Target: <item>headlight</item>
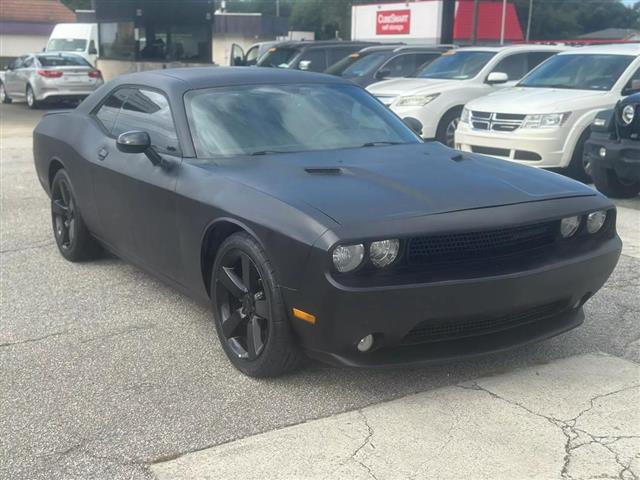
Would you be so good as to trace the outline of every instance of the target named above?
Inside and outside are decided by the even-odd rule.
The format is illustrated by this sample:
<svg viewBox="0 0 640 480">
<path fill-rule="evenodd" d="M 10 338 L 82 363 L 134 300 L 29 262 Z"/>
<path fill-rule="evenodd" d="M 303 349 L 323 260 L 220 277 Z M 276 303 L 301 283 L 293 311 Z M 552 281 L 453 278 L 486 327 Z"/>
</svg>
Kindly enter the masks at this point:
<svg viewBox="0 0 640 480">
<path fill-rule="evenodd" d="M 577 231 L 580 225 L 580 217 L 576 216 L 564 218 L 561 221 L 560 231 L 563 238 L 568 238 L 574 235 Z"/>
<path fill-rule="evenodd" d="M 417 95 L 403 96 L 398 99 L 395 106 L 399 107 L 418 106 L 423 106 L 429 103 L 439 96 L 439 94 L 433 94 L 431 95 Z"/>
<path fill-rule="evenodd" d="M 470 117 L 470 112 L 466 107 L 464 108 L 463 108 L 460 119 L 461 124 L 462 123 L 469 123 Z"/>
<path fill-rule="evenodd" d="M 595 234 L 601 229 L 605 222 L 607 215 L 607 211 L 599 211 L 591 212 L 587 217 L 587 231 L 591 234 Z"/>
<path fill-rule="evenodd" d="M 626 105 L 622 110 L 621 114 L 621 118 L 622 122 L 626 125 L 630 125 L 633 121 L 635 116 L 635 106 L 633 105 Z"/>
<path fill-rule="evenodd" d="M 371 243 L 370 248 L 370 258 L 372 262 L 376 267 L 381 268 L 388 266 L 394 262 L 398 255 L 400 243 L 398 239 L 389 239 Z"/>
<path fill-rule="evenodd" d="M 561 126 L 569 116 L 571 112 L 564 113 L 542 114 L 527 115 L 521 128 L 553 128 Z"/>
<path fill-rule="evenodd" d="M 335 248 L 332 255 L 333 263 L 336 269 L 341 273 L 349 272 L 355 269 L 361 264 L 364 257 L 364 248 L 363 244 L 356 244 L 354 245 L 340 245 Z"/>
</svg>

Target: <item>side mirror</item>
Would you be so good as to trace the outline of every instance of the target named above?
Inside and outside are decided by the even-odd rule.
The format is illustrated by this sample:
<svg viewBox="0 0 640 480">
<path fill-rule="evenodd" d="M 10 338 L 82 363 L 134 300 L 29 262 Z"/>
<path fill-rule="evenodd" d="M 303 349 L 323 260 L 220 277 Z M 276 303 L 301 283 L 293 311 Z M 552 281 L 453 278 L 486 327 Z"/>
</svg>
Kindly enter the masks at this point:
<svg viewBox="0 0 640 480">
<path fill-rule="evenodd" d="M 299 62 L 299 70 L 305 71 L 309 70 L 310 67 L 312 62 L 309 60 L 303 60 Z"/>
<path fill-rule="evenodd" d="M 375 77 L 377 79 L 383 79 L 390 76 L 391 74 L 391 70 L 389 69 L 381 69 L 376 72 Z"/>
<path fill-rule="evenodd" d="M 502 72 L 492 72 L 487 76 L 486 83 L 491 84 L 501 84 L 505 83 L 509 81 L 509 78 L 507 74 Z"/>
<path fill-rule="evenodd" d="M 417 119 L 413 117 L 403 117 L 403 122 L 415 133 L 420 136 L 422 135 L 423 126 L 421 122 Z"/>
<path fill-rule="evenodd" d="M 95 48 L 91 48 L 88 50 L 88 54 L 93 55 L 97 55 L 98 53 L 97 49 Z"/>
<path fill-rule="evenodd" d="M 120 134 L 118 137 L 116 144 L 119 151 L 130 154 L 139 154 L 144 153 L 154 166 L 161 163 L 161 158 L 157 152 L 152 148 L 149 133 L 142 131 L 131 131 Z"/>
</svg>

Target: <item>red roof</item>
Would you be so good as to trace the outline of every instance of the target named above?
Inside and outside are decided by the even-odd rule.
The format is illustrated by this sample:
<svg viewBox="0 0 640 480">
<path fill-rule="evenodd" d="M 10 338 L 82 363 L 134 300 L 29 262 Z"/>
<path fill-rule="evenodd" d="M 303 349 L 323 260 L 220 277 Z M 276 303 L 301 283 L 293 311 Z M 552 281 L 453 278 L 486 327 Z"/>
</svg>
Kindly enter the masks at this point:
<svg viewBox="0 0 640 480">
<path fill-rule="evenodd" d="M 477 40 L 481 41 L 494 40 L 499 40 L 500 38 L 502 15 L 502 1 L 481 1 L 479 5 Z M 469 40 L 472 38 L 474 7 L 474 0 L 460 0 L 457 7 L 455 19 L 454 34 L 454 41 L 463 40 Z M 506 9 L 505 30 L 505 41 L 522 41 L 524 37 L 514 4 L 507 3 Z"/>
<path fill-rule="evenodd" d="M 1 0 L 0 5 L 0 21 L 5 22 L 47 23 L 53 24 L 58 23 L 76 23 L 76 18 L 75 13 L 62 4 L 59 0 Z"/>
</svg>

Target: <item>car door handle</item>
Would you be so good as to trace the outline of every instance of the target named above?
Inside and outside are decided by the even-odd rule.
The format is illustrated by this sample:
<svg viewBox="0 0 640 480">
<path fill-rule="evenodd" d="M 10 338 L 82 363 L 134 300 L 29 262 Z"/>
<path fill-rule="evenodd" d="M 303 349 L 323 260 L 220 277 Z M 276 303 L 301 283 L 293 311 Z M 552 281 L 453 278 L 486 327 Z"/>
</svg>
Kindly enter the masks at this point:
<svg viewBox="0 0 640 480">
<path fill-rule="evenodd" d="M 103 147 L 103 148 L 100 149 L 97 154 L 99 160 L 103 160 L 107 157 L 109 153 L 107 149 Z"/>
</svg>

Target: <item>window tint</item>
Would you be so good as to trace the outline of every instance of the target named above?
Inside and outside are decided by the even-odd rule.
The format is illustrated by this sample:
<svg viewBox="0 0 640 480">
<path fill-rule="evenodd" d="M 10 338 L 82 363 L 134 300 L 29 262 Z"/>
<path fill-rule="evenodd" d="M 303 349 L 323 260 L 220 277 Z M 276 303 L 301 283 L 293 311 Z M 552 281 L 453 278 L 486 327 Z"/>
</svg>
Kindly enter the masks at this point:
<svg viewBox="0 0 640 480">
<path fill-rule="evenodd" d="M 310 63 L 306 71 L 321 72 L 327 68 L 326 53 L 324 49 L 309 49 L 303 53 L 298 64 L 298 69 L 300 69 L 301 62 L 307 61 L 311 62 Z"/>
<path fill-rule="evenodd" d="M 125 88 L 124 89 L 120 89 L 110 95 L 96 113 L 95 116 L 105 129 L 111 134 L 114 124 L 119 112 L 131 91 L 131 89 Z"/>
<path fill-rule="evenodd" d="M 34 61 L 33 57 L 29 57 L 24 61 L 23 68 L 29 68 L 33 67 L 34 63 Z"/>
<path fill-rule="evenodd" d="M 44 67 L 65 66 L 81 66 L 86 67 L 91 65 L 82 57 L 77 55 L 65 55 L 58 54 L 54 55 L 38 55 L 38 60 L 40 64 Z"/>
<path fill-rule="evenodd" d="M 438 54 L 422 54 L 410 53 L 396 56 L 380 68 L 384 70 L 390 70 L 388 77 L 405 77 L 410 75 L 416 71 L 418 67 L 422 66 L 429 61 L 433 60 L 439 56 Z"/>
<path fill-rule="evenodd" d="M 329 57 L 328 60 L 328 64 L 332 65 L 345 57 L 358 50 L 360 47 L 354 46 L 352 47 L 329 48 L 327 52 Z"/>
<path fill-rule="evenodd" d="M 247 51 L 245 58 L 245 65 L 247 66 L 251 66 L 256 64 L 258 59 L 259 48 L 258 46 L 254 46 Z"/>
<path fill-rule="evenodd" d="M 115 123 L 112 134 L 116 136 L 128 131 L 139 130 L 145 131 L 149 134 L 152 144 L 158 151 L 171 154 L 178 152 L 178 141 L 168 101 L 163 95 L 157 92 L 143 89 L 135 89 L 128 97 Z"/>
<path fill-rule="evenodd" d="M 22 56 L 24 57 L 19 57 L 19 58 L 15 60 L 13 68 L 15 68 L 13 69 L 23 68 L 26 57 Z"/>
<path fill-rule="evenodd" d="M 499 62 L 493 70 L 495 72 L 506 73 L 510 81 L 514 80 L 518 80 L 524 76 L 527 72 L 527 53 L 521 53 L 508 56 Z"/>
<path fill-rule="evenodd" d="M 531 52 L 527 54 L 528 64 L 528 71 L 532 70 L 544 61 L 550 57 L 556 54 L 558 52 Z"/>
</svg>

